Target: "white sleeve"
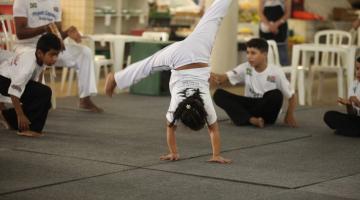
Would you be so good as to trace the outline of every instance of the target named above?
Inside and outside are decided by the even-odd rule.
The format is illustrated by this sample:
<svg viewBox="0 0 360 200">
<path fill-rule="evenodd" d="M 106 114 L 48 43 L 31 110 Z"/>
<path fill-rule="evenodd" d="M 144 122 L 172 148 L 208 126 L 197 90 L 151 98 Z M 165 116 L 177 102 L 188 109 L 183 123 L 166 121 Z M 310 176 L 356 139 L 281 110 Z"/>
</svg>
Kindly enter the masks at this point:
<svg viewBox="0 0 360 200">
<path fill-rule="evenodd" d="M 8 94 L 11 95 L 21 98 L 22 95 L 25 89 L 26 85 L 29 81 L 30 80 L 35 69 L 33 63 L 33 56 L 35 56 L 31 53 L 25 53 L 20 55 L 19 55 L 14 58 L 10 77 L 11 78 L 11 82 L 10 86 L 8 90 Z"/>
<path fill-rule="evenodd" d="M 291 86 L 287 78 L 286 77 L 284 72 L 280 69 L 275 69 L 277 70 L 278 78 L 276 79 L 277 83 L 276 82 L 277 87 L 287 99 L 291 98 L 294 94 L 295 93 L 291 88 Z"/>
<path fill-rule="evenodd" d="M 28 17 L 28 13 L 27 6 L 28 1 L 22 0 L 15 0 L 13 6 L 13 16 L 16 17 Z"/>
<path fill-rule="evenodd" d="M 247 63 L 243 64 L 242 64 L 233 69 L 233 70 L 226 72 L 226 74 L 230 83 L 233 85 L 240 84 L 238 83 L 243 83 L 245 80 L 246 64 Z"/>
</svg>

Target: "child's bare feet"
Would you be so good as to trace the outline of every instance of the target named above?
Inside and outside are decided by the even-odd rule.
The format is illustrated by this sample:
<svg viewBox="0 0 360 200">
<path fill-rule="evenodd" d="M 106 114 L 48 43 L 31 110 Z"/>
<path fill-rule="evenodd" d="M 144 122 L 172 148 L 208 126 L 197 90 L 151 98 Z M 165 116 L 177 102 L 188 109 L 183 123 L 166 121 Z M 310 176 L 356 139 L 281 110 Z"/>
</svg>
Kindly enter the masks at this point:
<svg viewBox="0 0 360 200">
<path fill-rule="evenodd" d="M 265 123 L 263 118 L 259 117 L 251 117 L 249 121 L 250 121 L 251 124 L 257 127 L 262 128 L 265 126 Z"/>
<path fill-rule="evenodd" d="M 161 160 L 165 160 L 176 161 L 180 159 L 180 158 L 179 154 L 171 153 L 169 153 L 169 154 L 161 156 L 160 159 Z"/>
<path fill-rule="evenodd" d="M 104 110 L 100 108 L 95 105 L 90 98 L 91 97 L 83 97 L 85 98 L 80 98 L 79 103 L 79 108 L 87 110 L 93 112 L 98 113 L 102 113 L 103 111 Z"/>
<path fill-rule="evenodd" d="M 22 132 L 17 132 L 17 135 L 21 136 L 30 137 L 39 137 L 44 135 L 41 133 L 36 132 L 32 131 L 24 131 Z"/>
<path fill-rule="evenodd" d="M 114 93 L 115 87 L 116 89 L 116 84 L 115 80 L 114 73 L 109 73 L 106 79 L 105 86 L 105 94 L 111 98 Z"/>
<path fill-rule="evenodd" d="M 10 130 L 10 128 L 11 128 L 9 124 L 4 117 L 0 109 L 0 125 L 4 127 L 6 130 Z"/>
</svg>

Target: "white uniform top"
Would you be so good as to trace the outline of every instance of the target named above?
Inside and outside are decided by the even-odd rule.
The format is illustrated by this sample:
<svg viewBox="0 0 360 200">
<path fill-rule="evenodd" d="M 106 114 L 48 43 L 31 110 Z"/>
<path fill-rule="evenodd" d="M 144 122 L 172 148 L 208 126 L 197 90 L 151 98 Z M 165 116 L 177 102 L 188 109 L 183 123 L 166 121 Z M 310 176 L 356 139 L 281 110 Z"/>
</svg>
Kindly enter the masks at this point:
<svg viewBox="0 0 360 200">
<path fill-rule="evenodd" d="M 171 99 L 168 111 L 166 115 L 168 122 L 172 122 L 174 118 L 173 115 L 179 104 L 182 101 L 187 97 L 192 95 L 196 89 L 200 89 L 200 95 L 204 102 L 204 106 L 207 113 L 207 122 L 209 126 L 216 122 L 217 117 L 212 101 L 209 88 L 209 83 L 208 81 L 210 77 L 210 67 L 205 67 L 203 68 L 198 68 L 186 70 L 172 70 L 171 79 L 170 77 L 169 87 L 171 94 Z"/>
<path fill-rule="evenodd" d="M 38 65 L 36 61 L 35 50 L 28 50 L 30 51 L 25 51 L 19 54 L 17 54 L 0 64 L 0 75 L 7 78 L 11 79 L 11 83 L 8 90 L 8 94 L 21 98 L 24 91 L 27 83 L 31 80 L 38 81 L 40 75 L 43 70 L 43 67 Z"/>
<path fill-rule="evenodd" d="M 231 71 L 229 71 L 226 73 L 229 80 L 232 85 L 245 82 L 245 97 L 259 98 L 263 97 L 264 93 L 275 89 L 279 89 L 286 98 L 291 98 L 295 92 L 291 90 L 290 84 L 281 68 L 277 66 L 272 65 L 268 65 L 264 71 L 259 73 L 247 62 L 240 65 Z"/>
<path fill-rule="evenodd" d="M 263 0 L 264 2 L 264 7 L 268 7 L 281 6 L 284 10 L 285 4 L 285 0 Z"/>
<path fill-rule="evenodd" d="M 356 96 L 359 100 L 360 98 L 360 82 L 359 80 L 355 80 L 353 83 L 352 87 L 350 87 L 348 92 L 349 96 L 349 97 L 354 96 Z M 357 107 L 354 103 L 352 106 L 356 109 L 358 117 L 359 115 L 360 117 L 360 107 Z"/>
<path fill-rule="evenodd" d="M 60 0 L 15 0 L 13 7 L 13 17 L 27 17 L 28 27 L 33 28 L 43 26 L 53 22 L 61 22 L 61 18 L 62 12 L 61 14 Z M 20 40 L 18 39 L 15 43 L 35 48 L 37 42 L 41 35 L 32 38 Z"/>
</svg>

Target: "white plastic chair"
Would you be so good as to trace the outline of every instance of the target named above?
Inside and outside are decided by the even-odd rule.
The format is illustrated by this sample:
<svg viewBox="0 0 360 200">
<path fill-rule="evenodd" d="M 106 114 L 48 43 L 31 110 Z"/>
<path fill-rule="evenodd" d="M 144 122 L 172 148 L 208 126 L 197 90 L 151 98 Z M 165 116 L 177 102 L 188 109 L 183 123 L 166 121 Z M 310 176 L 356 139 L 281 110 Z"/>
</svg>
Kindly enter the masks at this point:
<svg viewBox="0 0 360 200">
<path fill-rule="evenodd" d="M 308 101 L 311 106 L 312 102 L 312 86 L 314 79 L 315 74 L 319 74 L 319 85 L 317 95 L 317 99 L 320 99 L 322 93 L 324 73 L 336 73 L 337 77 L 338 97 L 345 98 L 345 93 L 344 86 L 345 88 L 344 78 L 344 74 L 347 67 L 345 64 L 345 60 L 342 54 L 336 53 L 322 53 L 320 48 L 319 51 L 315 53 L 314 62 L 310 69 L 309 78 L 309 84 L 307 90 L 308 97 Z M 315 44 L 324 44 L 332 46 L 339 46 L 350 47 L 352 42 L 352 37 L 350 33 L 345 31 L 335 30 L 323 30 L 325 31 L 320 31 L 315 34 Z"/>
<path fill-rule="evenodd" d="M 142 37 L 157 41 L 168 41 L 169 39 L 169 34 L 166 32 L 159 32 L 145 31 L 144 33 L 143 31 Z"/>
<path fill-rule="evenodd" d="M 52 96 L 51 101 L 52 105 L 52 109 L 56 109 L 57 108 L 56 97 L 57 97 L 56 92 L 56 86 L 55 81 L 56 75 L 55 66 L 51 66 L 51 67 L 44 69 L 42 79 L 42 84 L 46 84 L 45 77 L 47 73 L 46 72 L 47 69 L 49 69 L 51 71 L 47 74 L 49 74 L 50 83 L 50 87 L 52 91 Z"/>
<path fill-rule="evenodd" d="M 268 40 L 269 49 L 268 54 L 268 62 L 269 64 L 273 64 L 280 67 L 286 74 L 291 74 L 293 67 L 291 66 L 281 66 L 280 62 L 280 58 L 278 48 L 276 41 L 272 40 Z M 299 104 L 301 105 L 305 105 L 305 80 L 304 82 L 305 75 L 305 71 L 303 67 L 301 66 L 297 66 L 296 70 L 298 71 L 297 74 L 297 80 L 290 80 L 290 82 L 296 81 L 297 82 L 298 90 L 298 94 Z"/>
</svg>

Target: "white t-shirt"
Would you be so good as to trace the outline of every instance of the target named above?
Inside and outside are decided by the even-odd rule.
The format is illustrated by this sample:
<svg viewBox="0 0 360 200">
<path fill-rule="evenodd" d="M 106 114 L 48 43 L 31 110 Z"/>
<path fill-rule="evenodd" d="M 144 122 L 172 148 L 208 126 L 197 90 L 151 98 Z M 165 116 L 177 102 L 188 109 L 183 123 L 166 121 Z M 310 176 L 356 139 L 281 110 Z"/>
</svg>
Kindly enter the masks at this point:
<svg viewBox="0 0 360 200">
<path fill-rule="evenodd" d="M 355 80 L 353 83 L 352 87 L 350 87 L 348 92 L 349 96 L 349 98 L 352 96 L 356 96 L 359 100 L 360 98 L 360 82 L 359 80 Z M 358 117 L 359 115 L 360 117 L 360 107 L 357 107 L 354 103 L 352 106 L 356 109 Z"/>
<path fill-rule="evenodd" d="M 290 82 L 286 78 L 285 74 L 280 67 L 272 65 L 268 65 L 264 71 L 259 73 L 247 62 L 240 65 L 231 71 L 229 71 L 226 73 L 229 80 L 232 85 L 235 85 L 241 83 L 245 83 L 245 96 L 255 98 L 262 98 L 265 93 L 272 90 L 279 89 L 286 98 L 291 98 L 295 92 L 291 90 Z"/>
<path fill-rule="evenodd" d="M 271 7 L 278 6 L 280 5 L 284 10 L 285 4 L 285 0 L 263 0 L 264 2 L 264 7 Z"/>
<path fill-rule="evenodd" d="M 179 104 L 182 101 L 187 97 L 192 95 L 196 89 L 199 89 L 201 94 L 200 94 L 204 102 L 204 106 L 207 113 L 207 121 L 210 126 L 217 121 L 217 116 L 213 104 L 209 88 L 209 83 L 208 81 L 210 77 L 210 67 L 205 67 L 203 68 L 199 68 L 184 70 L 172 70 L 171 79 L 170 77 L 169 87 L 171 94 L 171 98 L 170 105 L 168 111 L 166 115 L 168 122 L 172 122 L 174 118 L 173 115 Z"/>
<path fill-rule="evenodd" d="M 15 0 L 13 7 L 13 17 L 27 17 L 28 27 L 34 28 L 46 25 L 53 22 L 61 22 L 61 18 L 62 12 L 61 14 L 60 0 Z M 18 44 L 28 46 L 35 48 L 37 42 L 41 35 L 35 37 L 27 39 L 19 40 L 19 39 L 15 42 Z"/>
<path fill-rule="evenodd" d="M 0 75 L 7 78 L 11 79 L 11 83 L 8 90 L 8 94 L 21 98 L 24 91 L 27 83 L 31 80 L 38 81 L 40 75 L 44 68 L 38 65 L 36 61 L 35 50 L 28 50 L 30 51 L 25 51 L 19 54 L 14 54 L 14 56 L 3 62 L 0 66 Z"/>
</svg>

